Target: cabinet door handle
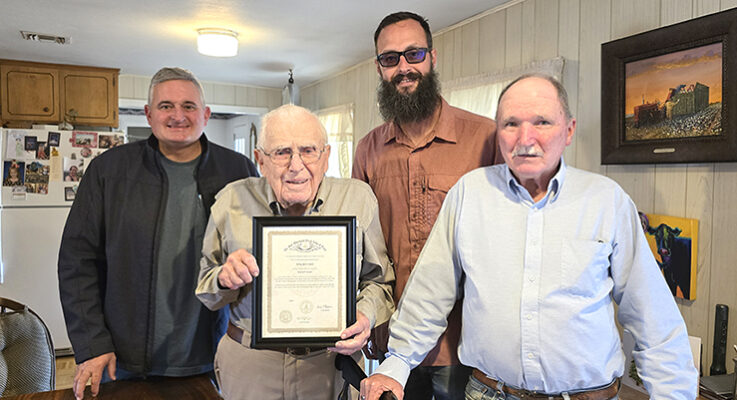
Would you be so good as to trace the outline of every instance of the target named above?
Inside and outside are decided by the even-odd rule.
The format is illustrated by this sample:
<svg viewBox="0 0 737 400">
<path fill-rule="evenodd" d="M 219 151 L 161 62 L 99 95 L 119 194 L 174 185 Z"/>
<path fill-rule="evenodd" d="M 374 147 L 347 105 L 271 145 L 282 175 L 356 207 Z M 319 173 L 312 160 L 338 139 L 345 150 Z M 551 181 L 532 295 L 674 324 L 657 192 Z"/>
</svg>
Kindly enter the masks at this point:
<svg viewBox="0 0 737 400">
<path fill-rule="evenodd" d="M 48 107 L 44 107 L 43 110 L 44 112 L 48 112 L 49 110 L 49 108 Z"/>
</svg>

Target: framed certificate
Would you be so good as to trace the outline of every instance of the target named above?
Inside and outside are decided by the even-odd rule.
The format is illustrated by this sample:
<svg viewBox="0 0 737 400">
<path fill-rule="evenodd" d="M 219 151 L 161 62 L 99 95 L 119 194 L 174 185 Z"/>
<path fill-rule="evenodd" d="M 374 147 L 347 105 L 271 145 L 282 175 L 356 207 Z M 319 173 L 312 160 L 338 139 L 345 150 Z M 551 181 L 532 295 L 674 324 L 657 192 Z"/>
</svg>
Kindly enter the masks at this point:
<svg viewBox="0 0 737 400">
<path fill-rule="evenodd" d="M 355 270 L 356 217 L 333 216 L 299 217 L 253 217 L 253 253 L 261 270 L 253 285 L 252 322 L 252 348 L 331 347 L 338 341 L 343 330 L 355 322 L 356 284 Z"/>
</svg>

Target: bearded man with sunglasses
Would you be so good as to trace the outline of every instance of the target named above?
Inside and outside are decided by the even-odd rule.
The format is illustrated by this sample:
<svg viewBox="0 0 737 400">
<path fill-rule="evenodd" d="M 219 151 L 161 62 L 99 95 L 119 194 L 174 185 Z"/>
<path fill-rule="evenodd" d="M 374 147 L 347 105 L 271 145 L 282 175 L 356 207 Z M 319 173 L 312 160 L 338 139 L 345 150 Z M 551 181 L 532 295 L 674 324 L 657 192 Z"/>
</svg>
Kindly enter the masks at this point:
<svg viewBox="0 0 737 400">
<path fill-rule="evenodd" d="M 204 236 L 199 285 L 196 291 L 198 297 L 209 309 L 216 310 L 229 305 L 230 318 L 227 333 L 220 342 L 215 357 L 215 371 L 224 399 L 335 399 L 343 386 L 343 379 L 335 367 L 335 353 L 350 355 L 358 362 L 372 327 L 388 320 L 394 310 L 391 291 L 394 278 L 381 231 L 377 203 L 369 186 L 357 180 L 325 177 L 330 151 L 325 130 L 315 115 L 305 108 L 293 105 L 285 105 L 266 114 L 262 120 L 262 129 L 257 140 L 256 160 L 263 174 L 262 178 L 239 180 L 225 187 L 218 195 Z M 253 292 L 252 280 L 260 274 L 260 267 L 252 255 L 252 216 L 328 216 L 356 216 L 356 286 L 359 291 L 356 297 L 356 323 L 344 329 L 334 347 L 254 349 L 250 347 Z"/>
<path fill-rule="evenodd" d="M 396 275 L 394 299 L 398 303 L 413 267 L 428 237 L 447 192 L 462 175 L 476 168 L 500 162 L 496 147 L 494 121 L 451 106 L 440 95 L 438 78 L 434 68 L 437 58 L 437 50 L 432 48 L 432 37 L 428 23 L 422 16 L 409 12 L 399 12 L 386 16 L 375 31 L 376 65 L 381 81 L 377 92 L 381 114 L 386 122 L 368 133 L 357 145 L 352 177 L 368 182 L 378 199 L 381 223 Z M 405 389 L 406 399 L 461 399 L 471 370 L 458 362 L 457 349 L 460 332 L 460 308 L 458 303 L 448 318 L 448 328 L 422 363 L 412 371 Z M 380 360 L 386 351 L 387 331 L 385 324 L 374 331 L 367 352 Z"/>
</svg>

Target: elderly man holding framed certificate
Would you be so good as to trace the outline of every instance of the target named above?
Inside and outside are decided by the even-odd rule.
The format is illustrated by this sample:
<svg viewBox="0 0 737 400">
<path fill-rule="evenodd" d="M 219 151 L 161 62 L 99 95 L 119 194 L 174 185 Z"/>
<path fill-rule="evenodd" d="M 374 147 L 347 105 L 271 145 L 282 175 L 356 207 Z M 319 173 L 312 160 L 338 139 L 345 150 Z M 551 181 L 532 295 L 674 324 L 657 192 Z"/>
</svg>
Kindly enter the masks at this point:
<svg viewBox="0 0 737 400">
<path fill-rule="evenodd" d="M 330 150 L 324 128 L 309 110 L 293 105 L 285 105 L 263 116 L 255 157 L 263 174 L 262 178 L 239 180 L 225 187 L 217 196 L 205 234 L 197 297 L 211 310 L 230 305 L 230 319 L 227 334 L 219 343 L 215 359 L 215 372 L 224 397 L 237 399 L 290 398 L 334 399 L 342 387 L 342 378 L 334 366 L 335 352 L 358 358 L 372 327 L 388 320 L 394 310 L 392 298 L 393 270 L 387 254 L 379 219 L 377 202 L 369 186 L 357 180 L 325 177 Z"/>
</svg>

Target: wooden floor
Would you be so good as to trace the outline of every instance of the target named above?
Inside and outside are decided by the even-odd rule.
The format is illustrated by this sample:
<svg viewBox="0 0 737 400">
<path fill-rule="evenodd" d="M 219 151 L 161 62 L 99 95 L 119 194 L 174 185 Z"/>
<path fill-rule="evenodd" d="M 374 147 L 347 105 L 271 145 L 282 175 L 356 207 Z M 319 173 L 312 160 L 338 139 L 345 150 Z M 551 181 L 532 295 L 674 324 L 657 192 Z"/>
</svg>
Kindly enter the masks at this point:
<svg viewBox="0 0 737 400">
<path fill-rule="evenodd" d="M 73 380 L 75 371 L 75 364 L 73 356 L 66 356 L 62 357 L 56 357 L 56 389 L 62 389 L 71 388 L 73 384 Z"/>
</svg>

